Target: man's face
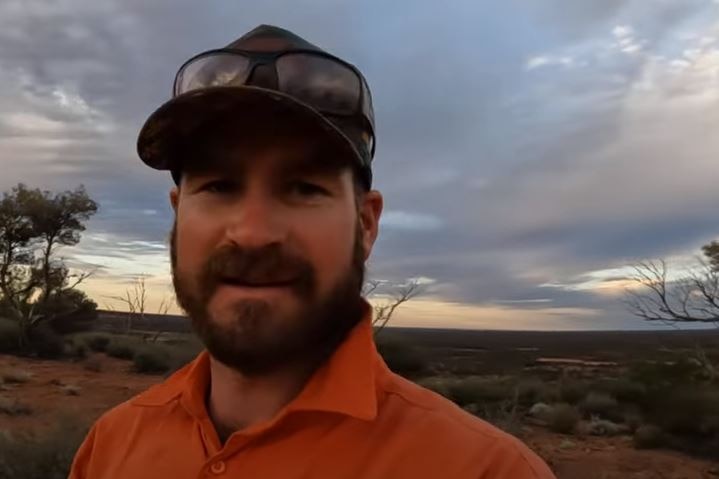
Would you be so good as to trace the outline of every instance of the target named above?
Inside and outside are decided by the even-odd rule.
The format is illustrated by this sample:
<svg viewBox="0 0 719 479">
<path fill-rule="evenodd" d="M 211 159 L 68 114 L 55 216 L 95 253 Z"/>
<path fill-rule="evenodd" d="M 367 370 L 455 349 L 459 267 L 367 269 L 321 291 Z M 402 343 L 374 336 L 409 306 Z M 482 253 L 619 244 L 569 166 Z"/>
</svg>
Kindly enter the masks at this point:
<svg viewBox="0 0 719 479">
<path fill-rule="evenodd" d="M 364 263 L 376 238 L 378 221 L 382 205 L 381 196 L 375 190 L 356 199 L 351 169 L 344 167 L 338 151 L 329 148 L 322 140 L 297 130 L 281 130 L 253 135 L 252 141 L 238 139 L 237 134 L 219 131 L 201 139 L 188 160 L 203 168 L 185 167 L 180 187 L 172 190 L 171 201 L 176 214 L 171 237 L 171 252 L 173 281 L 179 304 L 190 316 L 195 330 L 216 359 L 247 374 L 262 374 L 298 360 L 320 359 L 333 350 L 364 314 L 360 293 L 364 277 Z"/>
</svg>

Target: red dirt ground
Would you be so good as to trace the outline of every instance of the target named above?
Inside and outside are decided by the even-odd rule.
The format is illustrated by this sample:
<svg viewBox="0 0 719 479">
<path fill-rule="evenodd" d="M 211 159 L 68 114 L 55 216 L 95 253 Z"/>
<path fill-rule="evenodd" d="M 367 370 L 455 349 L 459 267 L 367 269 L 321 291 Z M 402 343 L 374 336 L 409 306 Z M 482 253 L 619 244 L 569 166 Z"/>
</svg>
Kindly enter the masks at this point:
<svg viewBox="0 0 719 479">
<path fill-rule="evenodd" d="M 31 415 L 10 416 L 0 413 L 0 430 L 40 432 L 55 425 L 60 415 L 70 414 L 90 423 L 104 411 L 162 380 L 161 376 L 138 375 L 131 372 L 129 362 L 108 357 L 100 354 L 93 357 L 103 367 L 100 372 L 88 371 L 83 363 L 37 360 L 0 355 L 0 371 L 21 370 L 33 375 L 27 383 L 5 385 L 0 391 L 0 396 L 16 398 L 33 410 Z M 630 437 L 609 438 L 565 436 L 554 434 L 538 427 L 528 427 L 525 441 L 549 463 L 560 479 L 719 479 L 719 464 L 695 459 L 672 451 L 642 451 L 633 449 Z M 58 383 L 79 386 L 78 396 L 69 396 Z"/>
</svg>

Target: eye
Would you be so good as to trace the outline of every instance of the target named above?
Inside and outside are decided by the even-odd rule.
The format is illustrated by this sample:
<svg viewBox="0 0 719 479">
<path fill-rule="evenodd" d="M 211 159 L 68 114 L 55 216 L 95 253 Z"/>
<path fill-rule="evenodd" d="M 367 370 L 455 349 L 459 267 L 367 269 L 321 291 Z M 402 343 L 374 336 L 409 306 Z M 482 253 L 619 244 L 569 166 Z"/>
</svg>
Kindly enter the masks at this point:
<svg viewBox="0 0 719 479">
<path fill-rule="evenodd" d="M 290 188 L 291 191 L 302 196 L 328 195 L 328 191 L 324 188 L 316 184 L 304 181 L 298 181 L 291 183 Z"/>
<path fill-rule="evenodd" d="M 233 182 L 226 180 L 216 180 L 206 183 L 200 190 L 205 191 L 212 193 L 216 193 L 220 194 L 232 192 L 235 186 Z"/>
</svg>

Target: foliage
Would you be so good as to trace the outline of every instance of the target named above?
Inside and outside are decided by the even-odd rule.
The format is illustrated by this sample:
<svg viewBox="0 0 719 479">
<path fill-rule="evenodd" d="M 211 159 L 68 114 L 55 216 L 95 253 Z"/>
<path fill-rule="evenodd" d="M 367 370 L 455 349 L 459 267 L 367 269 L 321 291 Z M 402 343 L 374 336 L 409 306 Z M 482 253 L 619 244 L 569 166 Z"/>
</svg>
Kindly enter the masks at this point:
<svg viewBox="0 0 719 479">
<path fill-rule="evenodd" d="M 73 298 L 69 292 L 90 274 L 71 275 L 61 260 L 56 258 L 57 249 L 63 246 L 74 246 L 80 241 L 80 232 L 85 230 L 84 222 L 97 211 L 97 204 L 89 198 L 82 185 L 78 189 L 53 195 L 49 191 L 33 190 L 21 183 L 0 199 L 0 315 L 17 322 L 20 327 L 19 343 L 22 348 L 27 347 L 30 334 L 41 323 L 52 321 L 59 327 L 78 312 L 64 307 L 71 303 Z M 93 309 L 87 300 L 79 303 L 85 308 L 79 312 L 84 318 Z"/>
<path fill-rule="evenodd" d="M 99 333 L 88 335 L 83 337 L 84 341 L 91 350 L 97 352 L 105 352 L 111 341 L 110 335 Z"/>
<path fill-rule="evenodd" d="M 28 479 L 32 478 L 53 479 L 64 479 L 68 477 L 72 460 L 86 433 L 88 427 L 83 425 L 85 421 L 78 418 L 63 417 L 58 422 L 56 427 L 47 434 L 37 437 L 28 434 L 14 437 L 10 435 L 4 436 L 0 434 L 0 479 Z"/>
<path fill-rule="evenodd" d="M 147 348 L 136 353 L 134 357 L 134 370 L 139 373 L 152 374 L 161 374 L 166 372 L 171 368 L 170 360 L 167 354 L 155 348 L 155 349 Z"/>
<path fill-rule="evenodd" d="M 610 395 L 605 393 L 592 391 L 587 396 L 580 404 L 581 410 L 589 415 L 598 415 L 606 418 L 612 413 L 616 411 L 618 407 L 618 403 L 616 399 Z"/>
<path fill-rule="evenodd" d="M 135 356 L 136 350 L 136 346 L 127 341 L 117 339 L 113 339 L 108 346 L 106 352 L 109 356 L 114 357 L 120 359 L 126 359 L 131 360 Z"/>
<path fill-rule="evenodd" d="M 452 400 L 460 406 L 464 407 L 470 404 L 483 404 L 489 402 L 497 402 L 513 398 L 514 388 L 511 380 L 503 377 L 466 377 L 449 385 L 449 395 Z"/>
<path fill-rule="evenodd" d="M 408 343 L 392 339 L 378 338 L 376 345 L 378 350 L 390 369 L 396 373 L 406 377 L 418 377 L 427 371 L 429 367 L 429 361 L 420 349 Z"/>
<path fill-rule="evenodd" d="M 642 425 L 636 429 L 633 437 L 633 441 L 636 448 L 641 449 L 652 449 L 662 447 L 665 442 L 663 431 L 657 426 L 649 424 L 645 425 Z"/>
<path fill-rule="evenodd" d="M 56 333 L 48 326 L 44 325 L 33 329 L 30 334 L 29 341 L 29 345 L 32 352 L 41 358 L 48 359 L 57 359 L 61 357 L 65 354 L 65 345 L 62 337 Z"/>
<path fill-rule="evenodd" d="M 589 386 L 586 382 L 570 379 L 563 379 L 559 385 L 559 393 L 561 401 L 571 404 L 578 404 L 588 394 Z"/>
<path fill-rule="evenodd" d="M 580 420 L 580 414 L 574 406 L 566 403 L 559 403 L 554 406 L 549 417 L 549 426 L 552 431 L 564 434 L 570 434 L 574 432 Z"/>
<path fill-rule="evenodd" d="M 0 319 L 0 354 L 5 353 L 14 353 L 18 351 L 20 346 L 19 340 L 20 336 L 20 328 L 18 323 L 4 319 Z"/>
</svg>

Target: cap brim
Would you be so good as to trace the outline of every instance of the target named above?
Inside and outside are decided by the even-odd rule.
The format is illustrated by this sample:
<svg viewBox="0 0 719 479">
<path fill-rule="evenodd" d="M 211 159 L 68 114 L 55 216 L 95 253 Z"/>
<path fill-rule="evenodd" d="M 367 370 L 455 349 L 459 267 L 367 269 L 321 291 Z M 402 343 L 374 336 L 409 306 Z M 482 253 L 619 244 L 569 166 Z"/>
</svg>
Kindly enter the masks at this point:
<svg viewBox="0 0 719 479">
<path fill-rule="evenodd" d="M 143 162 L 154 169 L 163 170 L 172 170 L 179 166 L 178 150 L 181 146 L 181 140 L 186 139 L 198 128 L 217 118 L 242 115 L 251 115 L 255 112 L 271 109 L 282 114 L 277 117 L 287 122 L 300 121 L 305 128 L 316 129 L 318 135 L 325 135 L 328 140 L 336 143 L 338 147 L 347 149 L 361 163 L 361 158 L 351 140 L 340 130 L 314 108 L 283 93 L 263 88 L 250 86 L 231 87 L 223 86 L 205 88 L 180 95 L 168 101 L 151 114 L 143 126 L 138 136 L 137 151 Z"/>
</svg>

